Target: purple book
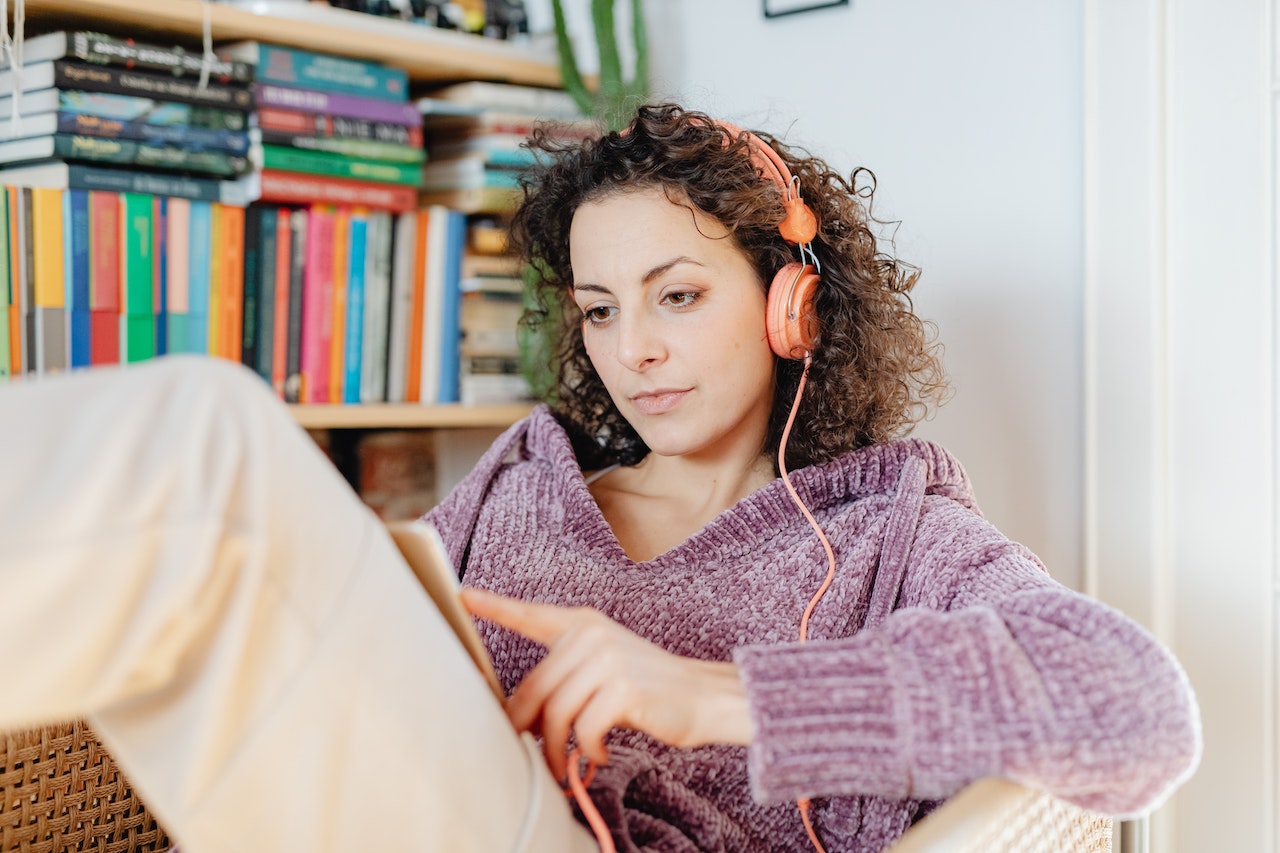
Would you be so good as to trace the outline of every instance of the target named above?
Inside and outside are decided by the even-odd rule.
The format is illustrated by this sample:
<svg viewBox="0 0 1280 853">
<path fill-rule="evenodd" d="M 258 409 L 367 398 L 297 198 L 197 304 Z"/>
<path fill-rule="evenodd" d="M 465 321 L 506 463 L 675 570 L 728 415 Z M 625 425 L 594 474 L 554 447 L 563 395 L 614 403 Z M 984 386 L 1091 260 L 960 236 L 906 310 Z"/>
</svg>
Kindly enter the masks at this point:
<svg viewBox="0 0 1280 853">
<path fill-rule="evenodd" d="M 253 87 L 255 103 L 260 106 L 272 106 L 311 113 L 317 113 L 410 126 L 416 126 L 422 121 L 421 114 L 413 104 L 396 102 L 358 96 L 303 89 L 298 89 L 255 83 Z"/>
</svg>

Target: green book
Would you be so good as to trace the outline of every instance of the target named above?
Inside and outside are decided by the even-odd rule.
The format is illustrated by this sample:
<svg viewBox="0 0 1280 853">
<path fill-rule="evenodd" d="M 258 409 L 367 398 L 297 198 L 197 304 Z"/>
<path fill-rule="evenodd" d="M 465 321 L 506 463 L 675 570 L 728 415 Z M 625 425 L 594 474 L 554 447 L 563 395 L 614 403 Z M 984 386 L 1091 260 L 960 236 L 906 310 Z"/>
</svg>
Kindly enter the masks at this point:
<svg viewBox="0 0 1280 853">
<path fill-rule="evenodd" d="M 305 151 L 273 145 L 261 145 L 260 150 L 262 168 L 307 173 L 360 180 L 418 186 L 421 180 L 421 169 L 419 165 L 368 160 L 323 152 Z"/>
<path fill-rule="evenodd" d="M 153 278 L 153 196 L 136 193 L 121 193 L 121 215 L 122 250 L 120 255 L 122 268 L 121 283 L 121 353 L 123 361 L 133 362 L 155 357 L 155 316 L 153 296 L 154 283 Z"/>
</svg>

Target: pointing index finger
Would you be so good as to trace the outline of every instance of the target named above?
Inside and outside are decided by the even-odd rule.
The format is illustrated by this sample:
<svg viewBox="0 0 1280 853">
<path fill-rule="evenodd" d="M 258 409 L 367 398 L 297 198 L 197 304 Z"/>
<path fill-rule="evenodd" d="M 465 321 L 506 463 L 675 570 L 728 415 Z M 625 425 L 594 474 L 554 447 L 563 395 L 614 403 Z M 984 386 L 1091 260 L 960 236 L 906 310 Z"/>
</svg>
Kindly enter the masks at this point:
<svg viewBox="0 0 1280 853">
<path fill-rule="evenodd" d="M 568 612 L 565 608 L 535 603 L 502 596 L 474 588 L 464 588 L 461 592 L 462 603 L 472 615 L 487 619 L 550 648 L 570 627 Z"/>
</svg>

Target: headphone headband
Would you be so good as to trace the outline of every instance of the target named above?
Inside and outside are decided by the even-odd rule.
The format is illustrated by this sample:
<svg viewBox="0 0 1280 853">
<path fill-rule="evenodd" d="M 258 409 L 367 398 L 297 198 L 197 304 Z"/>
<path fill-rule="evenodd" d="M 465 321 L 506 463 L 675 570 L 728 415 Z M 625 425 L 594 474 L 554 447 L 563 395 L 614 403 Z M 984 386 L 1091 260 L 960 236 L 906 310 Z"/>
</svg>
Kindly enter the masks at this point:
<svg viewBox="0 0 1280 853">
<path fill-rule="evenodd" d="M 811 243 L 817 232 L 817 218 L 799 195 L 797 179 L 793 176 L 782 157 L 769 145 L 753 133 L 730 123 L 712 119 L 715 125 L 746 141 L 752 162 L 765 178 L 777 186 L 782 195 L 786 212 L 778 227 L 781 234 L 789 243 L 801 245 Z"/>
</svg>

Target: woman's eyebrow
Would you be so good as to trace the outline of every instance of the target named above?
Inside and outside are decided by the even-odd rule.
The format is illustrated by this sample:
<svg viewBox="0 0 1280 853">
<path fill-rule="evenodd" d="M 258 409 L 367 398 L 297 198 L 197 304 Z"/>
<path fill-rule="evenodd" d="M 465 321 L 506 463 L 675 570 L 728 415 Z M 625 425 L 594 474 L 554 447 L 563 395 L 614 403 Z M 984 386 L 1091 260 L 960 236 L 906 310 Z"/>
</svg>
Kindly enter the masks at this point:
<svg viewBox="0 0 1280 853">
<path fill-rule="evenodd" d="M 656 265 L 643 275 L 641 280 L 643 284 L 648 284 L 673 268 L 685 262 L 699 266 L 706 266 L 692 257 L 682 255 Z M 611 295 L 612 291 L 602 285 L 589 282 L 574 282 L 573 290 Z"/>
<path fill-rule="evenodd" d="M 679 264 L 685 263 L 689 263 L 701 266 L 705 265 L 691 257 L 682 255 L 658 265 L 649 270 L 642 278 L 642 282 L 646 284 L 657 278 Z"/>
</svg>

